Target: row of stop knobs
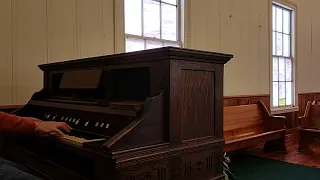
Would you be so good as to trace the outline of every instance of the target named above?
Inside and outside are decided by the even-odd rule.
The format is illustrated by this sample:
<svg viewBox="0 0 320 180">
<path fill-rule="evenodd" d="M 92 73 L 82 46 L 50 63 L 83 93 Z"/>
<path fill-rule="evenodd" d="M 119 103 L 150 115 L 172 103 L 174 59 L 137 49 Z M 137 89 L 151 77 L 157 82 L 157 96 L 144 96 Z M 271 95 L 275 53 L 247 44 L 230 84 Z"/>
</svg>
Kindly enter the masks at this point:
<svg viewBox="0 0 320 180">
<path fill-rule="evenodd" d="M 72 118 L 68 117 L 63 117 L 65 116 L 61 117 L 61 121 L 70 122 L 75 123 L 73 124 L 78 125 L 80 123 L 81 119 Z M 99 127 L 101 128 L 105 127 L 107 130 L 110 126 L 110 124 L 106 123 L 106 124 L 102 122 L 101 123 L 97 122 L 95 123 L 95 127 Z M 54 120 L 57 118 L 57 115 L 53 116 L 49 114 L 46 114 L 45 117 L 49 119 L 51 116 L 53 121 Z M 89 125 L 89 121 L 88 121 L 83 125 L 87 126 Z"/>
</svg>

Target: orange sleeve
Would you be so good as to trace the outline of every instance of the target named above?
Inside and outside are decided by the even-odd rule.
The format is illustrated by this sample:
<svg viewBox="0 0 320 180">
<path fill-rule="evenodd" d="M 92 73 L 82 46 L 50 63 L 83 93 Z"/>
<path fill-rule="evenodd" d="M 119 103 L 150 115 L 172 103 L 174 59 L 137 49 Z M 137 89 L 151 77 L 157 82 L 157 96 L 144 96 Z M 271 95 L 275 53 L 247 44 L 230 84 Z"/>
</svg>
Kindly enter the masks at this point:
<svg viewBox="0 0 320 180">
<path fill-rule="evenodd" d="M 36 125 L 34 121 L 29 119 L 24 118 L 19 116 L 9 114 L 2 112 L 0 112 L 0 134 L 7 135 L 15 135 L 30 134 L 34 132 L 35 130 Z"/>
</svg>

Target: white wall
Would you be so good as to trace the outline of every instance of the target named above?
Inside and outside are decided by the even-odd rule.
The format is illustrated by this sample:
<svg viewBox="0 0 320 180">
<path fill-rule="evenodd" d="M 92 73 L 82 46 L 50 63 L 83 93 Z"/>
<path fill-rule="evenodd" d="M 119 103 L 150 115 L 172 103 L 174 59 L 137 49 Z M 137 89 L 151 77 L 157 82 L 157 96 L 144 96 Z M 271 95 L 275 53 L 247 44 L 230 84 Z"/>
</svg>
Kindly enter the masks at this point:
<svg viewBox="0 0 320 180">
<path fill-rule="evenodd" d="M 123 17 L 122 0 L 12 0 L 0 0 L 0 82 L 0 104 L 22 104 L 27 102 L 33 93 L 42 88 L 42 73 L 36 66 L 43 63 L 110 54 L 123 50 Z M 224 92 L 225 96 L 269 94 L 269 57 L 269 19 L 270 15 L 268 10 L 269 0 L 185 0 L 185 47 L 234 54 L 235 58 L 226 65 L 225 72 Z M 320 92 L 320 84 L 318 86 L 317 71 L 320 66 L 320 51 L 316 48 L 320 47 L 320 21 L 319 0 L 291 0 L 298 5 L 298 89 L 298 93 L 313 92 Z"/>
<path fill-rule="evenodd" d="M 269 92 L 269 81 L 268 29 L 268 0 L 192 0 L 188 5 L 191 10 L 189 15 L 190 19 L 187 19 L 189 26 L 189 41 L 187 41 L 187 45 L 192 48 L 229 53 L 233 54 L 234 58 L 225 66 L 225 76 L 224 91 L 226 96 L 235 95 L 264 94 Z"/>
<path fill-rule="evenodd" d="M 23 104 L 27 102 L 33 93 L 41 89 L 43 84 L 43 75 L 38 66 L 40 64 L 94 56 L 110 54 L 114 53 L 114 9 L 113 0 L 20 0 L 0 0 L 0 64 L 0 105 L 19 104 Z"/>
<path fill-rule="evenodd" d="M 269 32 L 270 28 L 269 23 L 269 0 L 192 0 L 187 4 L 189 11 L 187 22 L 188 26 L 187 30 L 188 38 L 186 42 L 188 47 L 199 49 L 229 53 L 235 56 L 225 67 L 224 96 L 269 94 L 270 61 L 269 46 Z M 317 47 L 320 47 L 320 13 L 319 9 L 320 5 L 320 0 L 292 0 L 297 6 L 297 14 L 298 18 L 297 29 L 298 36 L 297 77 L 298 93 L 320 92 L 320 85 L 317 74 L 320 67 L 320 52 Z"/>
<path fill-rule="evenodd" d="M 13 73 L 12 62 L 12 32 L 11 21 L 12 17 L 11 12 L 11 4 L 9 0 L 1 0 L 0 3 L 0 58 L 0 104 L 11 104 L 13 100 L 13 82 L 12 77 Z"/>
<path fill-rule="evenodd" d="M 320 53 L 319 49 L 320 45 L 320 18 L 319 20 L 320 14 L 319 8 L 320 6 L 320 0 L 296 0 L 298 7 L 298 12 L 300 15 L 298 21 L 299 26 L 298 33 L 299 46 L 298 51 L 298 83 L 299 92 L 320 92 L 320 84 L 319 77 L 318 73 L 320 68 Z"/>
</svg>

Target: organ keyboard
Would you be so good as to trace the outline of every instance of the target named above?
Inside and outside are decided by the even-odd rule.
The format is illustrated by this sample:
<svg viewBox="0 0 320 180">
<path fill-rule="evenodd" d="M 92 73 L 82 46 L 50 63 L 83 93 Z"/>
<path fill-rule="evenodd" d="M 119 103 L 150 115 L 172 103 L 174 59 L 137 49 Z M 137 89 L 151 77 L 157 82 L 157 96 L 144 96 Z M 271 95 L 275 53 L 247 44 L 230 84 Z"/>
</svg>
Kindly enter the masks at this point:
<svg viewBox="0 0 320 180">
<path fill-rule="evenodd" d="M 223 98 L 222 88 L 223 80 L 223 65 L 232 58 L 232 55 L 169 47 L 156 49 L 81 59 L 55 63 L 39 65 L 40 69 L 44 72 L 44 84 L 42 90 L 35 92 L 27 104 L 12 113 L 21 116 L 38 118 L 43 121 L 52 121 L 65 122 L 73 129 L 63 137 L 56 137 L 52 135 L 34 135 L 23 137 L 12 137 L 3 150 L 2 155 L 9 159 L 25 166 L 32 173 L 45 179 L 101 180 L 110 179 L 130 180 L 151 179 L 165 180 L 172 179 L 223 179 L 222 165 L 223 157 L 223 132 L 222 128 Z"/>
</svg>

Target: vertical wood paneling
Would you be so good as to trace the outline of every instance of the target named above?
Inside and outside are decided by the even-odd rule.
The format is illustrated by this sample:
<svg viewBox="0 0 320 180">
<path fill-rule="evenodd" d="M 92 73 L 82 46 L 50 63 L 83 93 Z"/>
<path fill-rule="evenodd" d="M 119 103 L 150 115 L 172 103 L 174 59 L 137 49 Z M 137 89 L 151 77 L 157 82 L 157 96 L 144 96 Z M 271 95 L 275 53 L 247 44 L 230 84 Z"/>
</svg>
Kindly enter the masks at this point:
<svg viewBox="0 0 320 180">
<path fill-rule="evenodd" d="M 40 64 L 47 63 L 47 39 L 46 34 L 47 30 L 46 25 L 46 1 L 42 0 L 12 0 L 12 11 L 13 17 L 12 21 L 13 25 L 13 64 L 14 104 L 22 104 L 26 103 L 34 92 L 39 91 L 42 87 L 43 74 L 37 66 Z"/>
<path fill-rule="evenodd" d="M 122 51 L 123 31 L 123 0 L 112 1 L 108 0 L 96 0 L 92 1 L 82 0 L 2 0 L 0 10 L 0 45 L 1 77 L 0 96 L 2 104 L 12 103 L 14 98 L 14 104 L 20 103 L 19 99 L 29 99 L 30 93 L 42 86 L 42 75 L 36 66 L 43 62 L 54 62 L 77 58 L 107 54 Z M 231 53 L 236 56 L 225 67 L 224 95 L 256 94 L 269 94 L 269 77 L 270 73 L 269 69 L 270 61 L 268 32 L 269 28 L 268 0 L 241 0 L 193 0 L 186 2 L 190 4 L 186 12 L 187 22 L 186 36 L 190 39 L 187 47 L 192 48 Z M 298 76 L 298 92 L 300 93 L 320 91 L 320 86 L 317 79 L 317 68 L 320 64 L 320 55 L 316 48 L 320 45 L 320 37 L 318 33 L 320 24 L 317 20 L 319 12 L 316 7 L 320 4 L 318 0 L 292 0 L 298 7 Z M 11 14 L 11 2 L 13 11 Z"/>
<path fill-rule="evenodd" d="M 80 52 L 79 53 L 79 58 L 82 58 L 95 56 L 99 56 L 104 54 L 103 41 L 103 19 L 104 21 L 103 14 L 104 16 L 103 9 L 103 0 L 94 0 L 90 1 L 86 0 L 77 0 L 78 5 L 77 8 L 77 12 L 78 18 L 77 16 L 78 34 L 78 43 Z M 114 22 L 108 22 L 111 24 Z"/>
<path fill-rule="evenodd" d="M 312 51 L 311 43 L 312 45 L 311 38 L 312 38 L 311 33 L 311 27 L 312 7 L 313 7 L 312 3 L 306 3 L 306 1 L 300 1 L 300 0 L 297 2 L 298 10 L 298 32 L 297 30 L 298 36 L 298 50 L 297 48 L 298 54 L 297 60 L 298 66 L 298 87 L 299 93 L 305 93 L 312 92 L 312 79 L 310 82 L 310 77 L 312 77 L 311 67 L 312 67 Z M 312 1 L 307 1 L 310 2 Z"/>
<path fill-rule="evenodd" d="M 257 7 L 258 17 L 258 22 L 257 26 L 258 32 L 258 55 L 256 71 L 254 75 L 254 76 L 258 76 L 257 81 L 258 79 L 257 86 L 259 94 L 269 94 L 269 83 L 270 72 L 269 74 L 270 65 L 270 61 L 271 55 L 269 52 L 270 47 L 268 42 L 270 42 L 269 37 L 269 1 L 257 1 L 258 9 Z"/>
<path fill-rule="evenodd" d="M 216 52 L 220 51 L 219 46 L 220 41 L 219 39 L 220 35 L 220 31 L 219 27 L 220 19 L 219 4 L 219 0 L 212 0 L 208 1 L 206 0 L 204 4 L 207 11 L 208 12 L 210 12 L 210 14 L 203 12 L 202 11 L 203 17 L 203 19 L 207 19 L 209 15 L 210 19 L 210 23 L 206 23 L 206 25 L 205 30 L 206 28 L 205 35 L 207 35 L 203 38 L 206 40 L 206 45 L 205 49 L 209 51 L 216 51 Z"/>
<path fill-rule="evenodd" d="M 311 38 L 312 38 L 311 42 L 312 60 L 311 65 L 311 69 L 310 74 L 311 72 L 311 78 L 310 76 L 311 82 L 307 85 L 312 86 L 312 92 L 320 92 L 320 86 L 318 77 L 320 64 L 320 53 L 319 49 L 320 45 L 320 35 L 319 31 L 320 29 L 319 10 L 318 8 L 311 8 L 314 7 L 320 7 L 320 1 L 318 0 L 312 0 L 312 3 L 309 4 L 309 8 L 312 9 L 312 21 Z"/>
<path fill-rule="evenodd" d="M 76 32 L 77 34 L 76 27 L 76 0 L 67 0 L 69 1 L 61 0 L 48 0 L 47 10 L 48 18 L 47 24 L 48 30 L 48 62 L 54 62 L 63 61 L 77 58 L 77 42 L 76 37 L 77 39 Z"/>
<path fill-rule="evenodd" d="M 220 20 L 219 11 L 219 0 L 199 0 L 195 1 L 189 1 L 190 11 L 187 17 L 188 25 L 188 30 L 185 32 L 188 32 L 188 38 L 190 41 L 189 48 L 195 48 L 203 50 L 219 51 L 219 40 L 220 36 L 219 27 Z M 208 17 L 210 17 L 210 21 L 208 24 Z"/>
<path fill-rule="evenodd" d="M 103 26 L 103 35 L 102 39 L 103 39 L 102 47 L 103 51 L 103 55 L 107 55 L 115 53 L 115 36 L 114 23 L 115 19 L 114 12 L 115 14 L 114 5 L 114 1 L 106 0 L 102 0 L 103 4 L 103 16 L 102 20 Z"/>
<path fill-rule="evenodd" d="M 124 1 L 126 0 L 114 0 L 114 17 L 115 15 L 114 24 L 114 30 L 115 28 L 114 35 L 114 52 L 117 53 L 121 53 L 125 52 L 125 25 L 124 21 L 120 21 L 124 19 L 125 19 L 124 14 Z"/>
<path fill-rule="evenodd" d="M 202 0 L 198 1 L 192 0 L 187 8 L 188 25 L 186 30 L 189 48 L 213 50 L 218 46 L 219 52 L 233 53 L 236 57 L 225 66 L 225 83 L 224 95 L 257 94 L 269 94 L 270 88 L 270 69 L 271 55 L 270 49 L 271 43 L 269 35 L 270 28 L 269 23 L 271 16 L 269 10 L 270 0 L 230 0 L 208 1 Z M 319 13 L 317 9 L 319 2 L 316 0 L 305 1 L 299 0 L 292 0 L 292 2 L 297 4 L 298 8 L 297 16 L 298 22 L 297 27 L 298 39 L 297 43 L 298 57 L 297 56 L 298 65 L 297 76 L 299 93 L 314 92 L 320 91 L 320 87 L 317 82 L 317 78 L 311 78 L 311 82 L 305 80 L 316 76 L 317 68 L 320 64 L 319 53 L 316 49 L 319 45 L 320 40 L 318 33 L 320 26 L 317 20 Z M 216 28 L 219 28 L 218 44 L 210 39 L 216 39 L 209 36 L 216 34 Z M 215 11 L 219 12 L 219 16 L 214 15 Z M 215 7 L 219 7 L 217 11 Z"/>
<path fill-rule="evenodd" d="M 114 16 L 114 1 L 104 0 L 98 0 L 90 1 L 82 0 L 78 1 L 74 0 L 67 1 L 57 0 L 4 0 L 0 2 L 0 59 L 1 63 L 0 70 L 1 79 L 0 94 L 1 104 L 22 104 L 29 100 L 32 94 L 42 88 L 42 72 L 38 69 L 38 65 L 44 63 L 61 61 L 92 56 L 97 56 L 114 53 L 115 49 Z"/>
<path fill-rule="evenodd" d="M 225 80 L 224 84 L 225 86 L 224 90 L 224 94 L 233 94 L 237 91 L 245 90 L 243 83 L 246 77 L 246 72 L 239 72 L 241 71 L 239 67 L 242 63 L 246 63 L 250 59 L 245 58 L 246 54 L 246 42 L 248 41 L 247 36 L 247 32 L 246 27 L 248 26 L 244 23 L 245 11 L 244 12 L 245 5 L 245 1 L 227 0 L 229 1 L 220 1 L 221 13 L 220 27 L 221 37 L 220 46 L 222 52 L 226 52 L 230 53 L 234 55 L 234 59 L 225 65 Z M 241 87 L 236 89 L 232 87 Z M 233 80 L 237 79 L 237 81 Z"/>
<path fill-rule="evenodd" d="M 224 105 L 225 107 L 230 106 L 245 105 L 254 104 L 258 102 L 256 101 L 261 101 L 269 108 L 270 103 L 269 102 L 269 95 L 258 95 L 254 96 L 245 96 L 225 97 L 224 100 Z"/>
<path fill-rule="evenodd" d="M 252 94 L 262 94 L 263 92 L 260 92 L 260 88 L 258 87 L 261 74 L 269 74 L 269 69 L 265 68 L 266 69 L 259 69 L 259 61 L 260 63 L 259 54 L 259 6 L 260 2 L 256 0 L 246 0 L 246 3 L 244 8 L 244 12 L 246 12 L 245 21 L 248 27 L 247 28 L 247 36 L 248 48 L 246 48 L 246 54 L 245 58 L 247 59 L 246 64 L 250 71 L 246 71 L 247 76 L 245 77 L 243 82 L 250 82 L 251 86 L 246 86 L 246 89 L 247 88 L 245 92 Z M 268 91 L 266 91 L 263 93 L 268 93 Z M 267 84 L 268 80 L 264 83 Z M 252 87 L 257 87 L 253 89 Z M 241 47 L 238 48 L 241 49 Z M 256 8 L 251 8 L 254 7 Z"/>
<path fill-rule="evenodd" d="M 0 104 L 7 105 L 13 104 L 12 103 L 13 96 L 12 75 L 12 43 L 11 14 L 11 1 L 9 0 L 1 0 L 0 3 L 0 84 L 1 82 L 0 89 Z"/>
<path fill-rule="evenodd" d="M 230 53 L 232 53 L 232 49 L 230 47 L 230 42 L 232 42 L 231 33 L 231 18 L 232 20 L 231 13 L 231 6 L 232 0 L 220 0 L 219 3 L 220 21 L 219 28 L 220 35 L 219 48 L 221 52 Z M 226 68 L 229 63 L 227 63 L 226 66 Z"/>
<path fill-rule="evenodd" d="M 268 4 L 264 2 L 264 8 L 259 8 L 262 2 L 253 0 L 244 0 L 240 1 L 236 0 L 230 0 L 226 1 L 220 1 L 221 13 L 220 27 L 221 37 L 220 46 L 222 52 L 227 52 L 232 54 L 236 57 L 225 66 L 225 87 L 224 92 L 226 95 L 235 94 L 264 94 L 269 93 L 269 68 L 268 35 L 268 15 L 264 15 L 268 12 Z M 243 68 L 248 69 L 247 71 L 243 71 Z M 266 25 L 264 27 L 260 24 Z M 260 29 L 264 28 L 263 31 Z"/>
</svg>

